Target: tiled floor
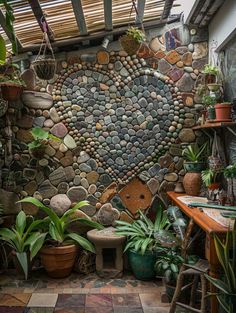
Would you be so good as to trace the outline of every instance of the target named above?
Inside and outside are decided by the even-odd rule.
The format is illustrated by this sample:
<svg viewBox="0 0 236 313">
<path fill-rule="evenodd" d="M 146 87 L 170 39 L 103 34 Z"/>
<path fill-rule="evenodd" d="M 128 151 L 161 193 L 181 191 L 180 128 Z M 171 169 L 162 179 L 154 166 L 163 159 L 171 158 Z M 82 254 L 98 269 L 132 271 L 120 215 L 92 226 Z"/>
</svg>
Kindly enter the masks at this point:
<svg viewBox="0 0 236 313">
<path fill-rule="evenodd" d="M 131 275 L 126 275 L 121 279 L 103 279 L 99 278 L 94 274 L 84 276 L 74 273 L 69 277 L 64 279 L 50 279 L 42 272 L 38 271 L 33 274 L 31 279 L 27 281 L 21 281 L 16 279 L 13 273 L 9 275 L 0 275 L 0 313 L 167 313 L 169 310 L 169 304 L 161 302 L 161 294 L 163 290 L 161 282 L 156 280 L 147 282 L 137 280 Z"/>
</svg>

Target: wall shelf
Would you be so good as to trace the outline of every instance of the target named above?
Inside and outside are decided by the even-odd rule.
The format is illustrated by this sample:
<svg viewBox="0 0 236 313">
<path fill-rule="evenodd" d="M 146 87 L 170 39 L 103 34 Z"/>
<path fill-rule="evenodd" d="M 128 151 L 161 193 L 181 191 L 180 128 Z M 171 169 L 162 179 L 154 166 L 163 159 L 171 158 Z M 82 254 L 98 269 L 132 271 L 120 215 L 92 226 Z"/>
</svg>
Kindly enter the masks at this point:
<svg viewBox="0 0 236 313">
<path fill-rule="evenodd" d="M 212 130 L 219 128 L 225 128 L 231 132 L 235 137 L 236 135 L 235 129 L 234 131 L 232 128 L 232 127 L 236 126 L 236 122 L 234 121 L 232 122 L 220 122 L 210 123 L 206 123 L 202 125 L 195 126 L 194 125 L 193 130 L 201 130 L 206 131 L 208 129 L 214 129 Z"/>
</svg>

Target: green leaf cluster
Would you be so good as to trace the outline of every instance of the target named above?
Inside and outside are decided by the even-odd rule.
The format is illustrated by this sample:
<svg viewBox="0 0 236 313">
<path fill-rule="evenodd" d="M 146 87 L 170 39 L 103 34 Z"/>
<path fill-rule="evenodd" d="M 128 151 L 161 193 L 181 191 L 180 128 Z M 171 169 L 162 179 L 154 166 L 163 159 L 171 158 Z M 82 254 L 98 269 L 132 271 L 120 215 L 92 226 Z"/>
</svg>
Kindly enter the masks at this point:
<svg viewBox="0 0 236 313">
<path fill-rule="evenodd" d="M 229 165 L 224 169 L 224 176 L 227 178 L 236 178 L 236 162 L 235 164 Z"/>
<path fill-rule="evenodd" d="M 24 212 L 22 211 L 16 216 L 16 222 L 15 226 L 11 229 L 5 228 L 0 229 L 0 239 L 5 242 L 16 252 L 16 256 L 23 270 L 25 275 L 26 280 L 28 276 L 28 254 L 30 257 L 30 262 L 34 258 L 43 245 L 47 233 L 38 231 L 42 225 L 44 221 L 38 220 L 34 220 L 30 223 L 27 223 L 27 218 Z"/>
<path fill-rule="evenodd" d="M 203 73 L 205 74 L 209 74 L 217 76 L 220 72 L 219 68 L 215 66 L 210 64 L 206 64 L 203 69 Z"/>
<path fill-rule="evenodd" d="M 191 144 L 186 147 L 182 152 L 182 155 L 185 160 L 191 162 L 203 162 L 205 159 L 205 155 L 203 154 L 207 151 L 206 150 L 208 144 L 206 143 L 200 146 L 197 144 Z"/>
<path fill-rule="evenodd" d="M 170 222 L 168 220 L 167 216 L 166 211 L 164 211 L 162 206 L 160 206 L 157 211 L 156 219 L 155 219 L 154 223 L 148 218 L 139 210 L 140 218 L 132 223 L 130 224 L 126 222 L 122 221 L 117 221 L 116 230 L 117 235 L 123 235 L 127 237 L 127 242 L 124 251 L 127 251 L 128 249 L 132 249 L 141 254 L 144 255 L 147 250 L 151 251 L 155 251 L 155 249 L 161 244 L 155 237 L 159 233 L 164 230 L 168 230 L 170 226 Z"/>
<path fill-rule="evenodd" d="M 207 169 L 202 171 L 201 174 L 202 180 L 206 187 L 210 186 L 213 183 L 217 182 L 218 179 L 220 174 L 221 174 L 221 171 L 214 171 L 213 169 L 209 168 Z"/>
<path fill-rule="evenodd" d="M 81 245 L 85 249 L 92 252 L 95 252 L 94 247 L 87 239 L 81 236 L 76 233 L 71 232 L 67 229 L 72 222 L 79 222 L 91 227 L 92 228 L 101 229 L 105 228 L 101 224 L 89 220 L 84 218 L 80 218 L 74 217 L 75 214 L 78 209 L 89 204 L 88 201 L 82 201 L 78 203 L 72 208 L 68 210 L 60 217 L 50 208 L 41 203 L 40 201 L 32 197 L 27 197 L 19 201 L 25 203 L 30 203 L 36 206 L 47 214 L 47 216 L 44 220 L 44 226 L 48 234 L 46 239 L 48 239 L 56 245 L 62 245 L 74 243 Z"/>
<path fill-rule="evenodd" d="M 60 142 L 59 141 L 61 140 L 59 138 L 53 135 L 39 127 L 34 127 L 31 131 L 31 133 L 34 139 L 31 143 L 28 144 L 28 148 L 31 149 L 39 148 L 40 147 L 48 143 L 50 139 L 51 140 Z"/>
<path fill-rule="evenodd" d="M 129 28 L 126 33 L 127 35 L 132 37 L 133 39 L 139 43 L 140 43 L 146 40 L 146 37 L 142 30 L 140 30 L 136 27 L 129 27 Z"/>
<path fill-rule="evenodd" d="M 235 300 L 236 294 L 236 275 L 235 277 L 236 269 L 236 225 L 234 221 L 234 226 L 233 231 L 228 231 L 226 237 L 224 241 L 215 234 L 214 240 L 217 256 L 222 267 L 224 275 L 223 279 L 219 279 L 206 275 L 207 279 L 219 290 L 216 296 L 219 302 L 221 307 L 223 308 L 225 312 L 230 313 L 234 313 L 235 308 L 233 304 L 233 300 Z M 236 215 L 233 217 L 230 213 L 229 217 L 236 219 Z"/>
<path fill-rule="evenodd" d="M 216 104 L 217 102 L 217 100 L 215 96 L 205 95 L 202 97 L 202 103 L 206 106 L 212 106 Z"/>
</svg>

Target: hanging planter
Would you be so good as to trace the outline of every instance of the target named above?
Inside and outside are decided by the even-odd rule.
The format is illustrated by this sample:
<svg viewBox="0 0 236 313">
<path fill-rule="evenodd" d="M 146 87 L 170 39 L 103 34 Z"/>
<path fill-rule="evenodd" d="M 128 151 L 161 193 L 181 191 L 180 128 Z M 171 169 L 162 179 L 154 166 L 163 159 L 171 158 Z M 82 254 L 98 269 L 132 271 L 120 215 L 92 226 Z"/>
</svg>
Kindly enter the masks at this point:
<svg viewBox="0 0 236 313">
<path fill-rule="evenodd" d="M 43 80 L 49 80 L 53 78 L 56 71 L 56 62 L 51 44 L 48 37 L 47 32 L 47 26 L 46 22 L 42 22 L 43 28 L 44 30 L 42 44 L 41 44 L 39 52 L 36 58 L 32 63 L 33 68 L 35 72 L 38 77 L 39 78 Z M 46 51 L 47 47 L 49 49 L 51 53 L 51 57 L 47 57 L 46 55 Z"/>
<path fill-rule="evenodd" d="M 143 31 L 135 27 L 131 27 L 127 30 L 126 34 L 121 37 L 120 38 L 120 42 L 122 46 L 122 47 L 129 55 L 133 55 L 136 54 L 139 49 L 142 42 L 145 41 L 145 35 Z"/>
</svg>

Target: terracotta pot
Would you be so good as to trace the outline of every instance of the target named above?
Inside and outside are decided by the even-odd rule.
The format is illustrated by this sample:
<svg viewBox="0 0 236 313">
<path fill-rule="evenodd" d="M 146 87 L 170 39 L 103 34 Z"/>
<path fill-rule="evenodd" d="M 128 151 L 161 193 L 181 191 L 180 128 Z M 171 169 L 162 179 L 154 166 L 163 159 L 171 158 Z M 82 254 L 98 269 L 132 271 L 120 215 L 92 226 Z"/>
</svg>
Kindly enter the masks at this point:
<svg viewBox="0 0 236 313">
<path fill-rule="evenodd" d="M 183 180 L 183 184 L 186 194 L 187 194 L 191 196 L 198 196 L 200 193 L 201 186 L 202 184 L 201 173 L 186 173 Z"/>
<path fill-rule="evenodd" d="M 216 120 L 220 122 L 221 121 L 231 121 L 232 119 L 231 112 L 232 108 L 232 104 L 230 103 L 220 103 L 215 105 L 216 119 Z"/>
<path fill-rule="evenodd" d="M 216 82 L 216 76 L 213 74 L 206 74 L 205 78 L 205 82 L 207 85 L 210 84 L 215 84 Z"/>
<path fill-rule="evenodd" d="M 209 191 L 210 190 L 214 190 L 219 189 L 220 185 L 220 183 L 216 182 L 211 184 L 208 186 Z"/>
<path fill-rule="evenodd" d="M 56 71 L 56 63 L 55 59 L 39 59 L 32 62 L 33 68 L 39 78 L 43 80 L 49 80 L 53 78 Z"/>
<path fill-rule="evenodd" d="M 51 247 L 45 247 L 40 250 L 40 255 L 42 263 L 45 269 L 50 277 L 59 278 L 61 278 L 69 276 L 73 268 L 77 255 L 78 247 L 75 245 L 65 245 L 67 246 Z"/>
<path fill-rule="evenodd" d="M 136 54 L 140 46 L 140 43 L 135 40 L 132 36 L 126 35 L 122 35 L 124 36 L 120 37 L 120 42 L 123 48 L 129 55 L 133 55 Z"/>
<path fill-rule="evenodd" d="M 20 97 L 23 91 L 23 86 L 18 84 L 11 83 L 5 82 L 7 83 L 1 83 L 1 88 L 2 98 L 7 101 L 17 101 Z"/>
</svg>

